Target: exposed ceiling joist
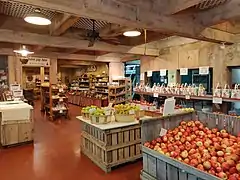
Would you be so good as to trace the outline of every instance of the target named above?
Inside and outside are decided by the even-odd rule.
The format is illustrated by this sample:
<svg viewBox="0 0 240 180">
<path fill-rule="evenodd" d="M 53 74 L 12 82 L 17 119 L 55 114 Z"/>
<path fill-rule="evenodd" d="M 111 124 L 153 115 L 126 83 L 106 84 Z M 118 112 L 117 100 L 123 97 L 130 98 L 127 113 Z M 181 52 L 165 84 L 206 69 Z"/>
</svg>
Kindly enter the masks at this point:
<svg viewBox="0 0 240 180">
<path fill-rule="evenodd" d="M 207 10 L 198 13 L 197 18 L 202 25 L 206 27 L 218 24 L 223 22 L 229 20 L 236 18 L 240 16 L 239 11 L 240 13 L 240 1 L 238 0 L 232 0 L 227 3 L 220 5 L 217 7 Z"/>
<path fill-rule="evenodd" d="M 205 0 L 166 0 L 164 1 L 168 1 L 170 9 L 169 14 L 175 14 L 179 12 L 189 8 L 202 2 L 203 1 Z"/>
<path fill-rule="evenodd" d="M 39 57 L 44 57 L 53 58 L 69 60 L 82 61 L 82 60 L 86 61 L 97 62 L 120 62 L 120 57 L 112 55 L 106 56 L 102 55 L 104 56 L 83 55 L 79 54 L 72 54 L 60 53 L 56 53 L 48 52 L 50 53 L 38 52 L 40 53 L 36 53 L 32 56 Z M 0 54 L 5 55 L 10 55 L 15 56 L 15 53 L 14 53 L 12 48 L 0 48 Z"/>
<path fill-rule="evenodd" d="M 55 17 L 52 21 L 52 24 L 50 26 L 50 33 L 51 35 L 55 35 L 58 36 L 63 34 L 64 33 L 77 22 L 80 18 L 78 17 L 67 14 L 59 14 L 59 15 Z"/>
<path fill-rule="evenodd" d="M 90 50 L 104 51 L 111 52 L 125 53 L 134 54 L 143 54 L 144 52 L 144 48 L 119 45 L 117 46 L 102 42 L 99 41 L 95 43 L 93 47 L 88 47 L 89 41 L 87 40 L 82 40 L 64 37 L 60 37 L 47 35 L 38 34 L 34 33 L 18 32 L 10 30 L 2 29 L 0 29 L 0 41 L 5 42 L 16 43 L 34 45 L 46 46 L 64 48 L 72 48 Z M 146 55 L 157 56 L 158 56 L 158 49 L 147 49 L 146 54 Z"/>
</svg>

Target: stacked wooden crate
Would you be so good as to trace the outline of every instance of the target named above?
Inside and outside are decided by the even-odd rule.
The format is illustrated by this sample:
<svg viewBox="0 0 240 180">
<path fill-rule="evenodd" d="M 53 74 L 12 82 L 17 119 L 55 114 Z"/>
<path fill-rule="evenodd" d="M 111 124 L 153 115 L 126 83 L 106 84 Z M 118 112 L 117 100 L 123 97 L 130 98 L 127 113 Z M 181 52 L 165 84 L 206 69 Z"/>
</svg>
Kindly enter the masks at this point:
<svg viewBox="0 0 240 180">
<path fill-rule="evenodd" d="M 82 121 L 81 147 L 81 151 L 93 161 L 97 165 L 106 172 L 110 172 L 112 167 L 128 162 L 133 161 L 142 157 L 141 150 L 141 131 L 140 126 L 137 121 L 130 123 L 112 123 L 104 125 L 97 125 L 91 124 L 89 120 L 84 120 L 80 117 L 76 117 Z"/>
</svg>

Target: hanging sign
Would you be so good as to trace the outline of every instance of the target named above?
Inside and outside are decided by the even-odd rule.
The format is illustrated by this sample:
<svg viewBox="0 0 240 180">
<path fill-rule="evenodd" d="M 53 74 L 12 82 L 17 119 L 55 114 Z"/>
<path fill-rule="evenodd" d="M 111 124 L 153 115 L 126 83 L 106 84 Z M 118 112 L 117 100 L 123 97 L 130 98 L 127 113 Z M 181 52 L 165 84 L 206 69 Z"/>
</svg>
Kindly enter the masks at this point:
<svg viewBox="0 0 240 180">
<path fill-rule="evenodd" d="M 140 80 L 144 81 L 144 73 L 141 73 L 140 76 Z"/>
<path fill-rule="evenodd" d="M 147 71 L 147 77 L 152 77 L 152 71 Z"/>
<path fill-rule="evenodd" d="M 188 68 L 180 68 L 180 75 L 188 75 Z"/>
<path fill-rule="evenodd" d="M 203 67 L 199 67 L 199 74 L 202 75 L 208 75 L 209 73 L 209 67 L 207 66 Z"/>
<path fill-rule="evenodd" d="M 21 64 L 24 66 L 28 66 L 43 67 L 49 67 L 50 65 L 50 59 L 48 58 L 42 58 L 34 57 L 30 57 L 26 59 L 28 60 L 26 64 Z"/>
<path fill-rule="evenodd" d="M 167 70 L 165 69 L 161 69 L 160 72 L 160 76 L 166 76 L 167 74 Z"/>
</svg>

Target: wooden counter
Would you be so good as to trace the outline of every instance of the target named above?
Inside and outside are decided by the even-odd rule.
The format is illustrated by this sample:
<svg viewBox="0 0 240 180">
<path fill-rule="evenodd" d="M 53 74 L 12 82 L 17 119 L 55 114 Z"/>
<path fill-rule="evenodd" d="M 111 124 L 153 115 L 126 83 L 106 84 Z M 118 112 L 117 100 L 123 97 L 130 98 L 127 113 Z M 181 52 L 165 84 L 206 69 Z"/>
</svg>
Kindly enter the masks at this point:
<svg viewBox="0 0 240 180">
<path fill-rule="evenodd" d="M 113 122 L 108 124 L 102 125 L 98 125 L 92 124 L 89 120 L 85 120 L 80 116 L 76 117 L 82 122 L 81 145 L 81 152 L 91 159 L 91 160 L 105 172 L 110 172 L 112 167 L 128 162 L 133 161 L 142 157 L 141 148 L 141 131 L 140 126 L 138 121 L 127 123 L 123 123 Z"/>
</svg>

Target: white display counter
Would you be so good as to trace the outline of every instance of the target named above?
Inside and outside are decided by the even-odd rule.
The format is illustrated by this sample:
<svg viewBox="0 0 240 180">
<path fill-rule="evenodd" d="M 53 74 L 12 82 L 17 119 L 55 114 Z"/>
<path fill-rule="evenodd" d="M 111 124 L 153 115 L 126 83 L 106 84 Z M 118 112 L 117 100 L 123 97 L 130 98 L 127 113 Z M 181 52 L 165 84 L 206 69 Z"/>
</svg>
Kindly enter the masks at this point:
<svg viewBox="0 0 240 180">
<path fill-rule="evenodd" d="M 0 142 L 2 146 L 9 146 L 14 145 L 21 144 L 25 142 L 29 142 L 33 141 L 33 107 L 21 101 L 12 101 L 8 102 L 0 102 Z"/>
</svg>

